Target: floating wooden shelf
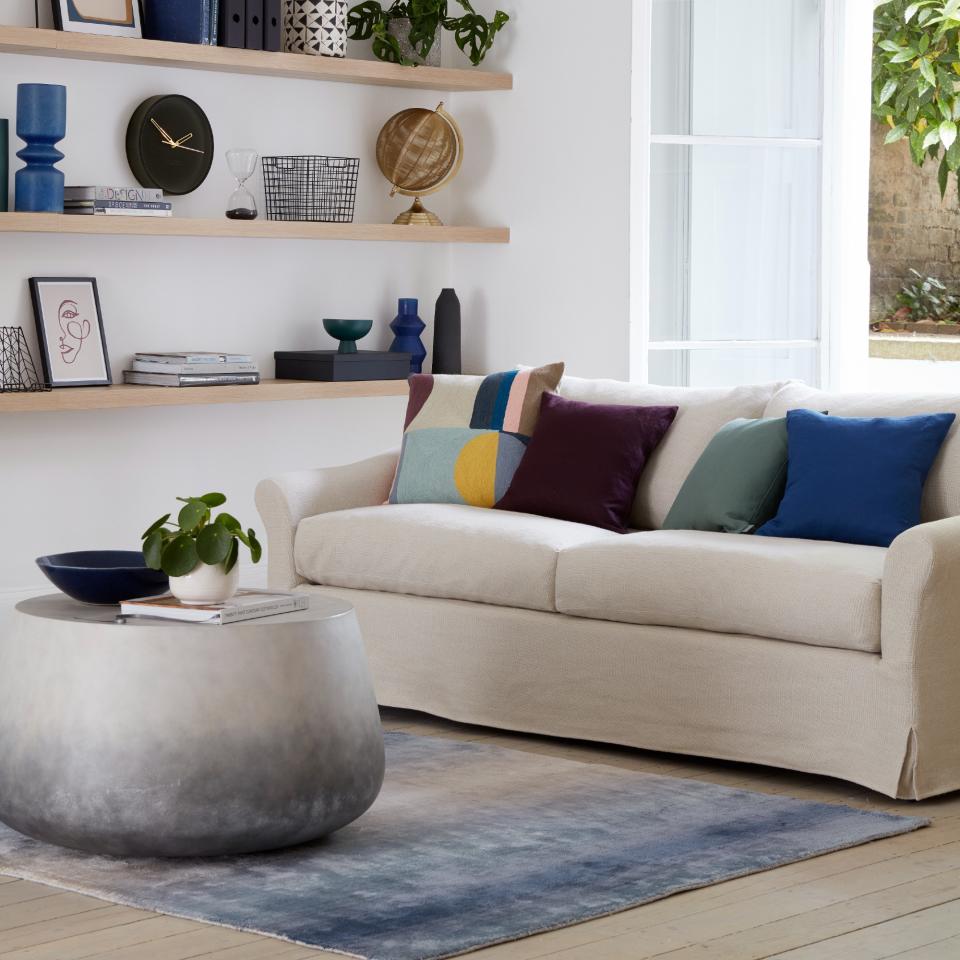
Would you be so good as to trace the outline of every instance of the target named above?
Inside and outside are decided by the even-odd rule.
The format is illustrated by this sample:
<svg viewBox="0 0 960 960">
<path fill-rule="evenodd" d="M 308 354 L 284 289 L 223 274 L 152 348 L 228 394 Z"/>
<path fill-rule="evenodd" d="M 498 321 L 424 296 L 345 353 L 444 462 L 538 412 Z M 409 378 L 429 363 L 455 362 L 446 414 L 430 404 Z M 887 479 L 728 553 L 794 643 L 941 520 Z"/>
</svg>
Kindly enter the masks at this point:
<svg viewBox="0 0 960 960">
<path fill-rule="evenodd" d="M 298 222 L 260 220 L 246 221 L 176 217 L 142 217 L 23 213 L 0 213 L 0 233 L 56 233 L 60 234 L 189 237 L 293 239 L 445 243 L 509 243 L 511 230 L 505 227 L 445 226 L 437 227 L 412 225 Z"/>
<path fill-rule="evenodd" d="M 407 381 L 372 381 L 348 383 L 330 383 L 277 380 L 265 380 L 255 386 L 226 386 L 181 388 L 122 385 L 95 387 L 62 388 L 43 393 L 14 393 L 0 394 L 0 413 L 33 412 L 57 412 L 144 407 L 203 405 L 235 403 L 376 397 L 402 397 L 408 394 Z"/>
<path fill-rule="evenodd" d="M 512 75 L 472 69 L 456 69 L 429 67 L 408 67 L 376 61 L 320 57 L 298 54 L 252 51 L 222 47 L 93 35 L 32 28 L 3 26 L 0 30 L 0 52 L 28 54 L 61 58 L 172 67 L 221 72 L 456 92 L 512 90 Z"/>
</svg>

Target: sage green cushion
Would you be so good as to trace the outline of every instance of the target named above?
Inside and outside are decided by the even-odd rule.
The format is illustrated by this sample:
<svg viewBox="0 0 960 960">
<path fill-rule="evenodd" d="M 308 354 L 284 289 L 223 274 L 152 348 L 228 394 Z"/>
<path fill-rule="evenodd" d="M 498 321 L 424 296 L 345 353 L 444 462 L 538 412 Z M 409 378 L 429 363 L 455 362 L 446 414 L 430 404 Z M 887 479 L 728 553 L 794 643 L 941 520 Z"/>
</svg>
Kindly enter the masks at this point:
<svg viewBox="0 0 960 960">
<path fill-rule="evenodd" d="M 788 454 L 786 418 L 771 419 L 737 419 L 723 426 L 714 436 L 687 477 L 664 522 L 663 529 L 685 529 L 734 533 L 750 533 L 775 515 L 785 490 Z"/>
</svg>

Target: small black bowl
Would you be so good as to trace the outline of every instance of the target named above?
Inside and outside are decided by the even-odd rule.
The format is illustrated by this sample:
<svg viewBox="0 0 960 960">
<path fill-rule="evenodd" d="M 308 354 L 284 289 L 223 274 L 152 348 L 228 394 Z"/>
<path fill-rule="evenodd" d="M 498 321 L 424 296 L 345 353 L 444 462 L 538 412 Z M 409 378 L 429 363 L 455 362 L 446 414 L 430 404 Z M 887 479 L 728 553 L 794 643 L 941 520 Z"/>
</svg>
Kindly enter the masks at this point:
<svg viewBox="0 0 960 960">
<path fill-rule="evenodd" d="M 44 556 L 36 559 L 37 565 L 57 588 L 75 600 L 93 604 L 117 604 L 125 600 L 164 594 L 169 588 L 169 577 L 162 572 L 147 568 L 141 552 L 135 551 L 102 550 L 73 552 Z"/>
</svg>

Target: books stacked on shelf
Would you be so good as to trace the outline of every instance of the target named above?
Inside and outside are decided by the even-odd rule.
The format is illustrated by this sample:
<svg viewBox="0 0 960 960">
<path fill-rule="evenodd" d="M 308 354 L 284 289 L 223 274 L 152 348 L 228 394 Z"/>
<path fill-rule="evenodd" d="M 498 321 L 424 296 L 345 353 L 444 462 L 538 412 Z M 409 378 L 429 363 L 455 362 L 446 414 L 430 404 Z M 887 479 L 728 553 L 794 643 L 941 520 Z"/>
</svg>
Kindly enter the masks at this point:
<svg viewBox="0 0 960 960">
<path fill-rule="evenodd" d="M 221 0 L 153 0 L 146 7 L 143 25 L 143 36 L 148 39 L 207 45 L 217 45 Z"/>
<path fill-rule="evenodd" d="M 172 204 L 164 199 L 162 190 L 141 187 L 79 186 L 67 186 L 64 190 L 64 212 L 68 214 L 81 215 L 168 217 L 172 215 Z"/>
<path fill-rule="evenodd" d="M 229 600 L 221 603 L 201 604 L 185 604 L 171 595 L 123 601 L 120 606 L 120 615 L 157 618 L 221 625 L 300 611 L 309 608 L 309 598 L 304 594 L 281 592 L 268 593 L 241 589 Z"/>
<path fill-rule="evenodd" d="M 245 354 L 198 352 L 175 352 L 171 353 L 136 353 L 129 370 L 124 371 L 124 383 L 136 385 L 182 387 L 255 385 L 260 382 L 260 373 L 252 356 Z"/>
</svg>

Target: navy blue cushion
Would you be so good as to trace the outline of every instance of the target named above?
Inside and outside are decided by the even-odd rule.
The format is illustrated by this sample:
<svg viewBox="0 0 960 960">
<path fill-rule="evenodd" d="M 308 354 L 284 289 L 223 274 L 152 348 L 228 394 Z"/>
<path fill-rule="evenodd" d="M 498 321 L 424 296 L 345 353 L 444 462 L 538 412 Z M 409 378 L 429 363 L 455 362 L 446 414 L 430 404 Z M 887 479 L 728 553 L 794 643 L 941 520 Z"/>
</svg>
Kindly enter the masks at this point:
<svg viewBox="0 0 960 960">
<path fill-rule="evenodd" d="M 921 494 L 929 471 L 956 416 L 949 413 L 894 418 L 837 418 L 806 410 L 794 410 L 787 413 L 788 455 L 787 489 L 776 516 L 758 529 L 756 535 L 846 542 L 886 547 L 905 530 L 920 523 Z"/>
</svg>

